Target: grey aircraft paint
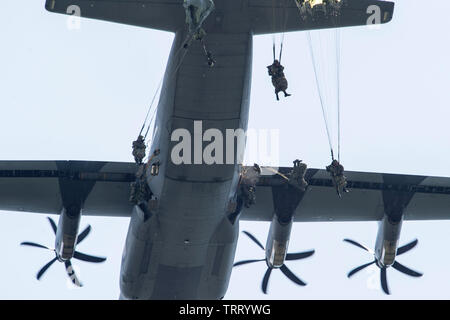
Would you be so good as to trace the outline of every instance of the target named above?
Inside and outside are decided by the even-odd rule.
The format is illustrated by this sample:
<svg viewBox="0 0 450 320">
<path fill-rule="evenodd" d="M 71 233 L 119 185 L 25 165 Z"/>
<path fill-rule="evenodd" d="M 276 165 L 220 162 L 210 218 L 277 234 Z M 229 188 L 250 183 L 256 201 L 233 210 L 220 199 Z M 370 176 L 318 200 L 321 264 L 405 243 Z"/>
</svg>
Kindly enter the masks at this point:
<svg viewBox="0 0 450 320">
<path fill-rule="evenodd" d="M 220 299 L 225 295 L 230 277 L 238 238 L 239 219 L 229 219 L 229 203 L 235 199 L 239 178 L 239 165 L 176 165 L 171 161 L 170 152 L 175 143 L 170 138 L 172 132 L 179 128 L 187 129 L 193 137 L 194 121 L 201 120 L 204 131 L 210 128 L 218 129 L 223 133 L 228 129 L 246 129 L 248 120 L 252 59 L 252 35 L 281 31 L 282 26 L 271 23 L 274 16 L 279 22 L 287 9 L 293 11 L 285 23 L 283 32 L 335 27 L 330 21 L 301 21 L 293 4 L 273 7 L 272 1 L 236 1 L 216 0 L 216 9 L 206 22 L 208 49 L 214 53 L 217 61 L 215 68 L 209 68 L 199 43 L 195 43 L 186 51 L 181 48 L 186 37 L 182 5 L 181 1 L 122 1 L 46 0 L 46 9 L 52 12 L 67 13 L 68 5 L 79 5 L 82 16 L 175 32 L 175 37 L 164 78 L 150 153 L 161 150 L 149 165 L 146 174 L 147 180 L 157 204 L 148 218 L 137 205 L 133 209 L 126 199 L 130 181 L 135 169 L 132 165 L 97 162 L 33 162 L 16 164 L 4 162 L 0 171 L 0 188 L 4 182 L 8 191 L 0 196 L 1 209 L 60 213 L 62 208 L 76 208 L 77 213 L 115 215 L 131 216 L 129 228 L 123 254 L 120 282 L 122 299 Z M 329 218 L 316 209 L 311 211 L 311 199 L 318 206 L 324 196 L 337 201 L 331 182 L 322 170 L 308 170 L 306 177 L 310 185 L 307 192 L 293 201 L 291 212 L 295 209 L 294 221 Z M 367 7 L 372 4 L 380 5 L 383 14 L 381 23 L 390 22 L 393 12 L 393 3 L 381 1 L 363 1 L 347 0 L 338 26 L 364 25 L 367 19 Z M 271 221 L 276 207 L 283 211 L 276 199 L 285 199 L 280 193 L 281 187 L 265 186 L 263 181 L 258 187 L 258 201 L 256 206 L 248 211 L 248 219 Z M 364 194 L 361 199 L 349 198 L 360 206 L 363 202 L 377 205 L 386 183 L 376 175 L 373 181 L 349 179 L 349 185 Z M 16 196 L 23 182 L 28 183 L 34 192 L 27 196 L 31 201 L 24 204 L 24 199 Z M 159 164 L 159 174 L 150 174 L 151 166 Z M 23 172 L 17 176 L 15 165 L 23 168 Z M 348 218 L 344 215 L 342 219 L 356 219 L 361 213 L 352 217 L 350 212 Z M 43 183 L 52 191 L 39 190 Z M 11 183 L 11 178 L 19 178 L 18 185 Z M 378 219 L 377 215 L 369 214 L 367 219 Z M 356 177 L 365 177 L 365 173 L 355 173 Z M 445 192 L 450 184 L 444 184 Z M 269 183 L 277 183 L 275 178 Z M 369 195 L 370 203 L 364 193 Z"/>
<path fill-rule="evenodd" d="M 228 202 L 234 198 L 239 177 L 239 165 L 175 165 L 171 162 L 170 153 L 174 143 L 170 141 L 170 135 L 176 128 L 185 128 L 194 136 L 194 121 L 201 119 L 204 131 L 210 128 L 220 129 L 225 137 L 225 129 L 246 129 L 248 116 L 252 50 L 252 35 L 248 32 L 234 34 L 209 32 L 208 37 L 209 48 L 219 57 L 223 57 L 213 69 L 207 66 L 200 46 L 194 43 L 185 55 L 178 72 L 174 72 L 183 56 L 178 54 L 185 38 L 184 30 L 176 33 L 163 85 L 167 89 L 162 92 L 158 109 L 154 140 L 150 152 L 159 149 L 160 153 L 151 163 L 160 163 L 158 176 L 153 176 L 147 171 L 148 183 L 158 202 L 157 210 L 149 221 L 144 223 L 139 210 L 135 209 L 132 215 L 123 258 L 121 282 L 121 298 L 168 299 L 219 299 L 225 295 L 231 273 L 238 236 L 238 221 L 231 222 L 227 216 Z M 214 104 L 211 99 L 212 92 L 217 99 Z M 226 59 L 227 54 L 233 56 L 233 60 Z M 152 257 L 146 262 L 148 253 Z M 136 265 L 145 266 L 139 269 Z M 151 253 L 146 252 L 151 247 Z M 144 227 L 147 231 L 141 232 Z"/>
</svg>

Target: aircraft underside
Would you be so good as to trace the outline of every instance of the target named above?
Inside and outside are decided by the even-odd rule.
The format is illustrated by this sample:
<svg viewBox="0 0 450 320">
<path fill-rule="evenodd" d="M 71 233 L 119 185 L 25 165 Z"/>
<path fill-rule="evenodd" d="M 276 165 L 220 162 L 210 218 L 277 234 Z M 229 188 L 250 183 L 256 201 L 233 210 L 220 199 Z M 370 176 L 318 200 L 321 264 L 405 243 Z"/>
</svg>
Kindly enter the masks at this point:
<svg viewBox="0 0 450 320">
<path fill-rule="evenodd" d="M 314 255 L 314 250 L 288 254 L 288 245 L 293 221 L 380 221 L 379 230 L 374 250 L 349 239 L 344 240 L 373 254 L 374 261 L 351 270 L 349 277 L 373 263 L 380 268 L 381 285 L 385 293 L 389 294 L 385 271 L 390 267 L 415 278 L 423 275 L 398 263 L 396 257 L 414 248 L 417 240 L 398 248 L 403 220 L 449 219 L 450 193 L 450 179 L 446 178 L 346 171 L 345 187 L 340 189 L 331 170 L 308 169 L 300 160 L 294 161 L 294 167 L 273 169 L 260 165 L 245 168 L 239 158 L 246 142 L 228 147 L 226 138 L 231 136 L 231 142 L 239 141 L 239 133 L 247 130 L 249 114 L 252 67 L 252 40 L 254 35 L 281 32 L 360 26 L 374 20 L 376 24 L 387 23 L 392 19 L 394 3 L 372 0 L 281 1 L 261 0 L 240 1 L 216 0 L 213 9 L 194 26 L 197 10 L 177 0 L 145 1 L 46 0 L 46 10 L 70 15 L 68 8 L 79 7 L 82 17 L 91 18 L 174 32 L 175 36 L 163 81 L 147 159 L 135 159 L 136 163 L 122 163 L 83 161 L 0 161 L 0 210 L 36 212 L 61 215 L 58 225 L 49 219 L 55 235 L 55 250 L 28 241 L 22 244 L 52 250 L 56 255 L 52 262 L 63 262 L 74 284 L 79 284 L 69 262 L 73 258 L 93 262 L 103 262 L 104 258 L 78 253 L 75 246 L 90 233 L 90 227 L 78 234 L 81 215 L 122 216 L 131 218 L 122 259 L 120 278 L 120 299 L 222 299 L 226 294 L 233 266 L 262 261 L 268 266 L 261 287 L 265 294 L 272 269 L 279 269 L 293 282 L 301 286 L 307 285 L 285 266 L 285 261 L 303 259 Z M 234 263 L 240 220 L 269 221 L 271 225 L 265 246 L 249 233 L 244 233 L 265 252 L 265 258 Z M 49 264 L 38 272 L 38 280 L 48 268 Z"/>
</svg>

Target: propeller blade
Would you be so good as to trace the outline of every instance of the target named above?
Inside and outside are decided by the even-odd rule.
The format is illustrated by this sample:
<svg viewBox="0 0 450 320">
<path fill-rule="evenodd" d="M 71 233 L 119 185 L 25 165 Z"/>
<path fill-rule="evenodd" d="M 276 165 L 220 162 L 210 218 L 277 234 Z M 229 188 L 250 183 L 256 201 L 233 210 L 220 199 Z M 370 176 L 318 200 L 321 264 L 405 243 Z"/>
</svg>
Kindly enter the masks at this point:
<svg viewBox="0 0 450 320">
<path fill-rule="evenodd" d="M 306 258 L 312 256 L 315 252 L 315 250 L 311 250 L 309 251 L 298 253 L 288 253 L 286 256 L 286 260 L 289 261 L 294 260 L 298 260 Z"/>
<path fill-rule="evenodd" d="M 354 275 L 354 274 L 367 267 L 375 263 L 376 262 L 375 260 L 373 261 L 368 263 L 360 266 L 350 271 L 347 276 L 349 277 L 347 278 L 349 278 Z"/>
<path fill-rule="evenodd" d="M 265 250 L 263 245 L 250 233 L 246 231 L 243 231 L 244 235 L 245 234 L 252 240 L 263 250 Z"/>
<path fill-rule="evenodd" d="M 304 282 L 300 279 L 293 273 L 290 270 L 286 265 L 282 265 L 280 269 L 281 269 L 282 273 L 292 281 L 297 284 L 302 286 L 306 286 L 306 283 Z"/>
<path fill-rule="evenodd" d="M 89 234 L 91 230 L 91 226 L 89 225 L 83 230 L 84 231 L 80 233 L 77 240 L 77 244 L 81 243 Z"/>
<path fill-rule="evenodd" d="M 57 259 L 57 257 L 54 258 L 44 266 L 41 268 L 37 275 L 37 278 L 39 281 L 42 276 L 47 270 Z"/>
<path fill-rule="evenodd" d="M 103 262 L 107 259 L 103 257 L 98 257 L 89 255 L 76 251 L 75 250 L 73 258 L 77 258 L 76 259 L 88 262 L 99 263 Z"/>
<path fill-rule="evenodd" d="M 53 230 L 56 236 L 57 231 L 57 227 L 56 224 L 52 218 L 48 217 L 47 217 Z"/>
<path fill-rule="evenodd" d="M 343 241 L 347 242 L 356 246 L 369 252 L 369 253 L 373 253 L 373 250 L 353 240 L 349 239 L 344 239 Z"/>
<path fill-rule="evenodd" d="M 264 276 L 262 283 L 262 290 L 264 294 L 267 294 L 267 289 L 268 283 L 272 270 L 272 268 L 268 268 Z"/>
<path fill-rule="evenodd" d="M 23 242 L 19 245 L 28 246 L 36 247 L 46 249 L 51 251 L 55 251 L 54 250 L 46 246 L 32 242 Z"/>
<path fill-rule="evenodd" d="M 417 239 L 397 249 L 397 255 L 400 255 L 407 252 L 412 249 L 417 245 L 418 241 Z"/>
<path fill-rule="evenodd" d="M 387 278 L 386 269 L 387 268 L 384 267 L 380 268 L 380 275 L 381 285 L 383 290 L 386 294 L 390 295 L 389 288 L 388 289 Z"/>
<path fill-rule="evenodd" d="M 393 265 L 391 266 L 395 269 L 407 275 L 414 277 L 421 277 L 423 274 L 416 271 L 412 270 L 401 264 L 396 261 L 395 261 Z"/>
<path fill-rule="evenodd" d="M 266 259 L 255 259 L 253 260 L 245 260 L 237 262 L 233 265 L 234 267 L 237 266 L 251 263 L 264 261 Z"/>
<path fill-rule="evenodd" d="M 66 260 L 65 263 L 66 271 L 73 284 L 76 286 L 80 287 L 84 286 L 82 284 L 76 276 L 75 271 L 70 261 L 71 260 Z"/>
</svg>

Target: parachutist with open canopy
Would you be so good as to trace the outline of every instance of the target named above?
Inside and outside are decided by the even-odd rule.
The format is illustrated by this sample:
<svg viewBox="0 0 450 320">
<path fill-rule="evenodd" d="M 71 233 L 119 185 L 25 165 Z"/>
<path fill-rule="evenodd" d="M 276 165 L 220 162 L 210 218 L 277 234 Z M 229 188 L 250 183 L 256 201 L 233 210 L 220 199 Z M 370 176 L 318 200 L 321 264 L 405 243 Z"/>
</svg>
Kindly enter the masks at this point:
<svg viewBox="0 0 450 320">
<path fill-rule="evenodd" d="M 286 92 L 288 85 L 287 79 L 285 78 L 284 71 L 284 67 L 280 64 L 279 60 L 274 60 L 273 64 L 267 67 L 268 69 L 268 73 L 272 78 L 272 83 L 275 88 L 276 99 L 279 100 L 278 92 L 283 92 L 285 96 L 286 97 L 287 97 L 291 95 Z"/>
<path fill-rule="evenodd" d="M 347 181 L 345 176 L 344 175 L 344 167 L 335 159 L 333 159 L 332 163 L 328 166 L 326 168 L 327 171 L 330 172 L 332 179 L 339 197 L 341 197 L 342 193 L 344 192 L 346 193 L 350 191 L 346 188 L 347 186 Z"/>
<path fill-rule="evenodd" d="M 133 141 L 132 146 L 133 149 L 132 154 L 136 163 L 136 164 L 141 165 L 145 157 L 146 149 L 145 140 L 143 136 L 139 135 L 137 139 L 138 140 Z"/>
</svg>

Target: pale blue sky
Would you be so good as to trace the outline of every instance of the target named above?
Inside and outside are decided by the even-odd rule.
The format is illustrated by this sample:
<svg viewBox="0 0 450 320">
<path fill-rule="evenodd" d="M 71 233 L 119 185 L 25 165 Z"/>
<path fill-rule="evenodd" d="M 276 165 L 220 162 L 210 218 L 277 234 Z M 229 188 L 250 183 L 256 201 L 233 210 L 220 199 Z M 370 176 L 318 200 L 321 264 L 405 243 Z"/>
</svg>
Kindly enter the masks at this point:
<svg viewBox="0 0 450 320">
<path fill-rule="evenodd" d="M 46 13 L 43 0 L 5 1 L 0 3 L 0 37 L 2 44 L 0 55 L 0 108 L 1 112 L 0 147 L 2 160 L 85 160 L 132 161 L 130 146 L 139 129 L 151 98 L 163 73 L 173 36 L 167 33 L 99 21 L 82 20 L 80 31 L 66 28 L 67 16 Z M 449 106 L 450 49 L 448 39 L 450 3 L 444 0 L 420 0 L 397 1 L 394 20 L 377 31 L 362 27 L 342 31 L 342 95 L 343 117 L 342 161 L 347 170 L 450 176 L 448 164 L 450 133 L 448 128 Z M 2 245 L 1 284 L 0 299 L 116 299 L 119 294 L 120 262 L 129 219 L 83 217 L 81 228 L 90 222 L 94 231 L 79 247 L 80 251 L 109 257 L 105 264 L 74 263 L 85 286 L 81 289 L 68 289 L 64 265 L 53 265 L 39 283 L 34 275 L 52 256 L 51 252 L 18 246 L 21 241 L 35 241 L 52 246 L 54 239 L 45 215 L 4 212 L 0 214 L 0 241 Z M 369 269 L 348 280 L 345 274 L 353 268 L 372 259 L 367 253 L 341 242 L 347 236 L 373 247 L 376 234 L 376 223 L 299 223 L 294 226 L 290 246 L 291 253 L 315 248 L 317 253 L 310 259 L 287 264 L 291 269 L 309 284 L 306 288 L 296 287 L 279 272 L 272 273 L 267 297 L 260 292 L 260 284 L 266 264 L 243 266 L 233 272 L 226 299 L 348 299 L 382 299 L 386 297 L 379 289 L 378 272 Z M 272 36 L 255 36 L 250 128 L 281 129 L 280 165 L 290 165 L 293 159 L 301 158 L 311 167 L 323 168 L 330 161 L 327 142 L 313 76 L 311 61 L 304 33 L 286 34 L 283 62 L 293 96 L 280 102 L 274 100 L 272 86 L 265 67 L 271 63 Z M 404 222 L 400 244 L 404 244 L 417 237 L 420 242 L 416 249 L 400 257 L 399 262 L 425 273 L 421 279 L 414 279 L 388 269 L 388 279 L 393 298 L 449 299 L 450 261 L 448 251 L 450 221 Z M 264 253 L 245 237 L 240 237 L 236 260 L 262 257 Z M 250 230 L 264 243 L 269 225 L 265 223 L 242 222 L 240 230 Z M 375 289 L 369 289 L 375 272 Z"/>
</svg>

